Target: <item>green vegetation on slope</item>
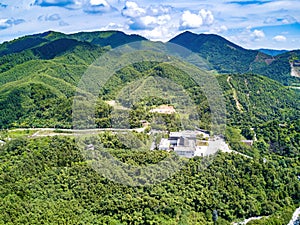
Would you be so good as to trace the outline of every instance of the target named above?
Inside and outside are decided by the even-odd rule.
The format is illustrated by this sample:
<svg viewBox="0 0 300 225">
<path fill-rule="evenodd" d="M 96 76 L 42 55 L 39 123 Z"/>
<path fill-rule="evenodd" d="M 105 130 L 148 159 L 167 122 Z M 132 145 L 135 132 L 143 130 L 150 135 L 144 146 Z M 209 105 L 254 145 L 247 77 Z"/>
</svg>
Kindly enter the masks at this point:
<svg viewBox="0 0 300 225">
<path fill-rule="evenodd" d="M 183 169 L 165 181 L 153 186 L 133 187 L 122 185 L 111 181 L 92 170 L 84 159 L 73 138 L 61 137 L 50 137 L 33 139 L 18 137 L 31 135 L 32 131 L 17 132 L 11 141 L 6 140 L 7 133 L 3 132 L 0 137 L 7 142 L 0 149 L 0 224 L 194 224 L 213 224 L 212 215 L 213 210 L 217 209 L 219 217 L 217 224 L 225 225 L 252 216 L 270 216 L 257 223 L 266 224 L 286 224 L 293 209 L 300 204 L 299 123 L 299 93 L 285 87 L 281 84 L 268 78 L 252 74 L 238 74 L 237 72 L 257 71 L 285 84 L 289 82 L 287 60 L 295 60 L 297 52 L 280 55 L 266 67 L 270 59 L 267 55 L 243 49 L 216 36 L 200 35 L 202 39 L 189 40 L 190 47 L 199 52 L 217 70 L 228 75 L 215 75 L 222 89 L 227 109 L 227 128 L 225 137 L 231 148 L 252 157 L 248 158 L 235 154 L 218 154 L 212 164 L 202 171 L 202 159 L 197 157 L 189 160 Z M 49 32 L 25 37 L 0 45 L 0 128 L 23 127 L 45 127 L 72 128 L 72 110 L 73 96 L 78 82 L 90 64 L 110 48 L 121 44 L 143 39 L 137 35 L 128 36 L 120 32 L 101 32 L 81 33 L 70 35 L 54 32 Z M 101 90 L 100 97 L 95 108 L 96 122 L 99 127 L 112 127 L 113 109 L 105 100 L 117 100 L 124 107 L 133 104 L 129 113 L 131 127 L 138 127 L 141 119 L 151 120 L 150 109 L 163 104 L 183 104 L 183 97 L 174 103 L 177 93 L 169 93 L 165 98 L 154 96 L 153 86 L 149 85 L 150 97 L 141 92 L 146 82 L 165 79 L 170 81 L 170 85 L 181 87 L 196 106 L 194 113 L 200 117 L 199 127 L 209 129 L 210 123 L 210 109 L 205 94 L 192 78 L 182 70 L 167 63 L 143 62 L 128 66 L 116 72 Z M 129 149 L 117 140 L 113 133 L 104 133 L 94 140 L 96 152 L 100 144 L 108 148 L 107 151 L 124 163 L 144 166 L 156 163 L 168 156 L 168 152 Z M 179 127 L 177 115 L 168 115 L 163 118 L 169 126 L 167 130 L 177 130 Z M 241 143 L 241 139 L 254 139 L 258 138 L 251 147 Z M 147 134 L 134 134 L 139 139 L 147 139 Z M 189 34 L 191 39 L 196 36 Z M 135 95 L 128 95 L 132 91 Z"/>
<path fill-rule="evenodd" d="M 249 72 L 263 75 L 280 82 L 285 85 L 299 84 L 300 80 L 299 78 L 291 76 L 290 59 L 294 56 L 299 57 L 299 51 L 294 51 L 288 52 L 275 56 L 268 55 L 258 50 L 251 50 L 245 49 L 217 35 L 207 34 L 199 34 L 199 35 L 189 32 L 185 32 L 170 40 L 170 42 L 183 46 L 198 54 L 210 63 L 212 69 L 216 70 L 220 73 L 249 73 Z"/>
<path fill-rule="evenodd" d="M 299 172 L 299 159 L 270 157 L 267 162 L 245 158 L 235 154 L 218 154 L 211 165 L 202 170 L 200 158 L 191 159 L 185 167 L 167 180 L 155 185 L 150 186 L 132 187 L 112 182 L 91 169 L 83 159 L 79 150 L 73 139 L 65 137 L 48 137 L 36 139 L 16 139 L 9 142 L 0 149 L 0 200 L 0 223 L 7 224 L 57 224 L 61 223 L 74 224 L 199 224 L 213 224 L 212 217 L 212 210 L 217 209 L 219 217 L 218 223 L 223 225 L 247 217 L 262 215 L 269 215 L 287 208 L 294 208 L 299 202 L 300 185 L 297 176 Z M 137 165 L 146 165 L 150 163 L 155 163 L 165 157 L 169 153 L 157 151 L 150 151 L 146 152 L 126 150 L 110 150 L 114 155 L 124 162 Z"/>
</svg>

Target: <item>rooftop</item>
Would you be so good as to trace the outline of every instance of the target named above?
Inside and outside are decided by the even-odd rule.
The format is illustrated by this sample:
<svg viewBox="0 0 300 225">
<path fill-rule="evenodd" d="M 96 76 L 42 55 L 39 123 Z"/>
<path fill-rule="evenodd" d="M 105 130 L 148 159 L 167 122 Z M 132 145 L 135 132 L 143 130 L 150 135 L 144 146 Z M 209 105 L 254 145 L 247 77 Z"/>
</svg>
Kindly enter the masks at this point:
<svg viewBox="0 0 300 225">
<path fill-rule="evenodd" d="M 172 114 L 176 112 L 173 106 L 165 105 L 161 105 L 156 108 L 150 110 L 150 112 L 155 113 L 168 114 Z"/>
</svg>

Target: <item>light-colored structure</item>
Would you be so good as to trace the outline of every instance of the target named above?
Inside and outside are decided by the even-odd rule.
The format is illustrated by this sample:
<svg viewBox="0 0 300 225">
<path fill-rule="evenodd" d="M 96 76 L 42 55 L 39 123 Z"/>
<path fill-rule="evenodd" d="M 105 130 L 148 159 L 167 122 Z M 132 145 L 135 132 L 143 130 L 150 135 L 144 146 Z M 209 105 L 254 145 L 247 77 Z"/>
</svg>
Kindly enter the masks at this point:
<svg viewBox="0 0 300 225">
<path fill-rule="evenodd" d="M 196 146 L 196 150 L 194 154 L 194 156 L 201 156 L 201 157 L 205 156 L 206 153 L 208 149 L 208 146 Z"/>
<path fill-rule="evenodd" d="M 159 145 L 158 149 L 161 150 L 165 150 L 166 151 L 170 149 L 170 141 L 168 139 L 164 138 L 162 138 Z"/>
<path fill-rule="evenodd" d="M 208 139 L 209 135 L 203 132 L 199 131 L 182 131 L 180 132 L 170 132 L 169 137 L 168 139 L 164 138 L 161 141 L 159 145 L 159 150 L 168 150 L 176 152 L 179 156 L 190 158 L 194 157 L 195 156 L 204 156 L 208 146 L 208 141 L 202 140 L 204 139 Z"/>
<path fill-rule="evenodd" d="M 165 105 L 161 105 L 156 108 L 150 110 L 150 112 L 154 113 L 167 114 L 174 114 L 176 112 L 173 106 Z"/>
<path fill-rule="evenodd" d="M 243 140 L 240 142 L 247 144 L 245 145 L 252 146 L 253 144 L 253 140 Z"/>
</svg>

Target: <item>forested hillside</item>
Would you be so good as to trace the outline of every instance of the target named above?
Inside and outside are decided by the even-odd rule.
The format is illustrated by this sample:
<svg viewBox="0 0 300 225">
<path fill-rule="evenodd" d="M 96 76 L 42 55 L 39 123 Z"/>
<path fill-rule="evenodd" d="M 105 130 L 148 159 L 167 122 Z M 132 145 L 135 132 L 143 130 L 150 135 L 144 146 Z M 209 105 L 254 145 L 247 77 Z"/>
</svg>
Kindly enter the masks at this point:
<svg viewBox="0 0 300 225">
<path fill-rule="evenodd" d="M 220 73 L 249 73 L 249 72 L 266 76 L 270 78 L 278 81 L 285 85 L 299 85 L 300 81 L 299 77 L 297 78 L 291 76 L 291 71 L 290 62 L 295 59 L 299 59 L 299 51 L 284 52 L 275 56 L 273 55 L 268 55 L 269 51 L 251 50 L 245 49 L 217 35 L 207 34 L 196 34 L 189 32 L 185 32 L 171 39 L 170 42 L 183 46 L 199 54 L 210 63 L 212 69 L 216 70 Z"/>
<path fill-rule="evenodd" d="M 167 180 L 155 185 L 136 187 L 132 187 L 112 182 L 91 169 L 83 158 L 73 138 L 59 137 L 34 139 L 17 139 L 0 148 L 0 185 L 0 224 L 142 224 L 213 224 L 212 213 L 216 208 L 219 217 L 217 224 L 224 225 L 242 218 L 258 215 L 267 216 L 274 213 L 278 215 L 265 220 L 265 224 L 286 224 L 290 218 L 295 204 L 299 204 L 299 193 L 300 185 L 296 175 L 299 171 L 299 160 L 269 155 L 265 163 L 260 159 L 250 159 L 234 154 L 218 154 L 211 165 L 207 169 L 201 170 L 201 158 L 191 159 L 185 167 Z M 138 165 L 145 165 L 156 162 L 167 156 L 166 152 L 154 151 L 148 152 L 121 150 L 113 149 L 112 153 L 121 160 L 129 164 Z"/>
<path fill-rule="evenodd" d="M 266 216 L 256 224 L 277 225 L 287 224 L 294 209 L 300 205 L 300 159 L 300 92 L 286 85 L 298 86 L 299 78 L 290 76 L 290 66 L 300 58 L 299 51 L 293 51 L 273 56 L 258 51 L 245 49 L 215 35 L 198 35 L 187 32 L 176 37 L 170 42 L 182 45 L 200 55 L 207 64 L 204 68 L 197 71 L 215 79 L 222 92 L 227 127 L 222 135 L 233 153 L 217 153 L 215 157 L 182 159 L 183 168 L 157 185 L 131 186 L 114 182 L 91 168 L 94 159 L 86 160 L 71 130 L 64 133 L 58 128 L 73 128 L 72 108 L 75 93 L 87 98 L 91 95 L 86 90 L 78 89 L 78 83 L 91 64 L 113 48 L 126 43 L 145 40 L 143 37 L 114 31 L 70 33 L 48 32 L 24 37 L 0 44 L 0 224 L 183 224 L 214 224 L 213 213 L 217 209 L 218 217 L 216 224 L 228 225 L 252 216 Z M 96 128 L 140 128 L 145 121 L 150 124 L 142 133 L 131 132 L 137 140 L 150 142 L 149 130 L 164 128 L 167 132 L 196 127 L 211 131 L 212 122 L 209 98 L 195 77 L 190 77 L 182 66 L 167 62 L 145 60 L 124 67 L 116 71 L 105 84 L 99 87 L 99 97 L 94 108 Z M 93 142 L 92 146 L 82 146 L 96 153 L 104 146 L 106 153 L 129 165 L 145 167 L 154 164 L 176 153 L 136 147 L 132 149 L 120 142 L 115 132 L 102 132 L 91 136 L 83 136 L 83 143 Z M 166 103 L 178 110 L 174 113 L 159 116 L 157 121 L 151 110 Z M 35 130 L 11 130 L 15 128 L 50 128 L 55 128 L 54 137 L 38 137 Z M 251 145 L 244 144 L 244 140 L 253 141 Z M 80 109 L 85 112 L 89 109 L 83 105 Z M 181 105 L 184 110 L 181 115 L 178 109 Z M 212 163 L 202 166 L 206 159 Z M 130 117 L 124 119 L 123 113 Z M 146 183 L 141 175 L 140 181 Z M 154 177 L 152 173 L 146 177 Z"/>
</svg>

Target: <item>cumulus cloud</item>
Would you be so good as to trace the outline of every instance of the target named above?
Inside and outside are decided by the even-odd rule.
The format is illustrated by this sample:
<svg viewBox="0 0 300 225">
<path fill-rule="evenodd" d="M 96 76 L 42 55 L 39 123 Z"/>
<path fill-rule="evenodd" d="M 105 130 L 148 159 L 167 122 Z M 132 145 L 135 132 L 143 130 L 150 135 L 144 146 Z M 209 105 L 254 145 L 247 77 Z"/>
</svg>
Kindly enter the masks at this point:
<svg viewBox="0 0 300 225">
<path fill-rule="evenodd" d="M 150 30 L 165 24 L 172 19 L 171 18 L 169 15 L 162 15 L 160 16 L 155 17 L 153 16 L 145 16 L 136 18 L 131 20 L 129 24 L 130 28 L 134 30 Z"/>
<path fill-rule="evenodd" d="M 266 24 L 290 24 L 298 22 L 296 21 L 298 20 L 294 17 L 289 15 L 286 15 L 282 17 L 267 17 L 264 22 Z"/>
<path fill-rule="evenodd" d="M 106 0 L 91 0 L 87 2 L 86 2 L 83 7 L 84 12 L 93 14 L 104 13 L 115 11 L 117 10 L 109 4 Z"/>
<path fill-rule="evenodd" d="M 128 17 L 138 17 L 142 16 L 146 14 L 146 10 L 143 8 L 139 7 L 137 3 L 135 2 L 133 2 L 129 1 L 125 3 L 125 6 L 122 11 L 122 15 Z"/>
<path fill-rule="evenodd" d="M 209 32 L 212 33 L 219 33 L 217 34 L 225 32 L 228 30 L 227 26 L 223 25 L 219 26 L 216 26 L 212 28 L 211 28 Z"/>
<path fill-rule="evenodd" d="M 55 22 L 58 21 L 58 25 L 61 26 L 66 26 L 70 25 L 62 20 L 60 15 L 58 14 L 52 14 L 50 15 L 42 15 L 38 17 L 38 21 L 42 22 L 43 21 Z"/>
<path fill-rule="evenodd" d="M 0 19 L 0 30 L 6 29 L 11 27 L 15 25 L 21 24 L 22 23 L 26 21 L 22 19 L 9 19 L 5 18 L 7 19 Z"/>
<path fill-rule="evenodd" d="M 123 30 L 124 26 L 123 28 L 123 25 L 111 22 L 112 23 L 110 23 L 100 29 L 105 31 L 108 30 Z"/>
<path fill-rule="evenodd" d="M 155 6 L 151 5 L 148 9 L 147 7 L 147 14 L 154 16 L 162 15 L 171 13 L 171 12 L 173 8 L 170 6 L 165 5 L 161 5 Z"/>
<path fill-rule="evenodd" d="M 10 25 L 8 22 L 8 19 L 0 19 L 0 29 L 5 29 L 11 26 Z"/>
<path fill-rule="evenodd" d="M 202 17 L 200 15 L 194 14 L 187 10 L 186 12 L 185 10 L 181 17 L 180 26 L 181 29 L 197 28 L 201 26 L 202 26 L 203 22 Z"/>
<path fill-rule="evenodd" d="M 53 15 L 39 16 L 38 19 L 40 21 L 57 21 L 61 19 L 61 18 L 59 14 L 51 14 Z"/>
<path fill-rule="evenodd" d="M 109 4 L 106 0 L 35 0 L 34 6 L 35 5 L 37 5 L 43 7 L 49 7 L 53 6 L 65 8 L 70 9 L 81 9 L 86 13 L 95 14 L 100 13 L 104 13 L 109 12 L 117 10 Z"/>
<path fill-rule="evenodd" d="M 171 19 L 171 15 L 169 14 L 171 9 L 169 6 L 165 6 L 161 5 L 157 6 L 150 6 L 146 8 L 140 7 L 136 2 L 128 1 L 125 4 L 125 6 L 122 11 L 122 15 L 128 18 L 128 24 L 130 29 L 135 30 L 152 30 L 163 25 L 167 24 Z"/>
<path fill-rule="evenodd" d="M 264 32 L 262 30 L 258 30 L 256 28 L 251 34 L 251 38 L 252 36 L 253 40 L 258 41 L 264 38 L 265 36 Z"/>
<path fill-rule="evenodd" d="M 203 9 L 202 8 L 199 12 L 199 16 L 200 14 L 203 20 L 203 22 L 205 25 L 209 25 L 213 24 L 214 21 L 214 17 L 211 11 Z"/>
<path fill-rule="evenodd" d="M 272 38 L 272 39 L 278 42 L 283 42 L 287 40 L 288 39 L 284 36 L 282 35 L 278 35 Z"/>
<path fill-rule="evenodd" d="M 189 10 L 184 11 L 181 17 L 180 24 L 180 28 L 181 30 L 188 29 L 198 28 L 202 26 L 203 25 L 209 26 L 210 25 L 214 22 L 214 17 L 211 11 L 203 9 L 201 9 L 198 13 L 198 14 L 191 13 Z"/>
<path fill-rule="evenodd" d="M 59 26 L 68 26 L 69 24 L 63 21 L 60 21 L 59 24 Z"/>
<path fill-rule="evenodd" d="M 282 24 L 290 24 L 298 22 L 297 21 L 297 19 L 289 15 L 284 16 L 281 20 L 280 18 L 279 21 L 282 22 Z"/>
<path fill-rule="evenodd" d="M 266 40 L 266 36 L 263 30 L 259 29 L 255 29 L 249 26 L 239 32 L 231 36 L 227 36 L 228 39 L 233 42 L 244 47 L 247 47 L 256 46 L 255 48 L 260 45 L 260 43 L 264 42 Z"/>
</svg>

